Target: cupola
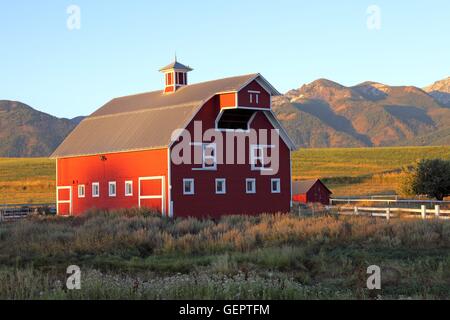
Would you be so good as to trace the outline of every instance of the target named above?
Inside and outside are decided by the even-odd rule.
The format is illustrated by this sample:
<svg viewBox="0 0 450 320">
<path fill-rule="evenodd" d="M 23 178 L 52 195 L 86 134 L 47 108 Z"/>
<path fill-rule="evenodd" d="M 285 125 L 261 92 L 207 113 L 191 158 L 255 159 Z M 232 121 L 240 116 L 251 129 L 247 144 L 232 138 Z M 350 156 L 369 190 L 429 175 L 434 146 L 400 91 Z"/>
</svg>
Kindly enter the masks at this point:
<svg viewBox="0 0 450 320">
<path fill-rule="evenodd" d="M 159 70 L 160 72 L 164 73 L 165 79 L 165 86 L 164 93 L 166 94 L 176 92 L 176 90 L 188 84 L 187 73 L 193 70 L 193 69 L 177 61 L 177 59 L 175 56 L 175 61 Z"/>
</svg>

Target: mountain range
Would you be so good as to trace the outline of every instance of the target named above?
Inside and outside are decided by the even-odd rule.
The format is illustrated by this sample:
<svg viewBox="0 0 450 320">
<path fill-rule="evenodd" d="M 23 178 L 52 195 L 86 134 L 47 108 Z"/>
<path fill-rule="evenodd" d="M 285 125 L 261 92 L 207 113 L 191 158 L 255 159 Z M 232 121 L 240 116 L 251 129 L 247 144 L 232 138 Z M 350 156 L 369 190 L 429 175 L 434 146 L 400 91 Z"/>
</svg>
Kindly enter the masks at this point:
<svg viewBox="0 0 450 320">
<path fill-rule="evenodd" d="M 53 151 L 84 117 L 79 117 L 72 119 L 61 119 L 36 110 L 25 104 L 16 101 L 0 100 L 0 157 L 31 157 L 46 156 L 50 155 Z"/>
<path fill-rule="evenodd" d="M 347 87 L 335 82 L 325 79 L 320 79 L 275 98 L 273 102 L 273 109 L 277 116 L 282 122 L 295 143 L 300 147 L 360 147 L 383 146 L 428 145 L 450 145 L 450 77 L 423 89 L 412 86 L 391 86 L 374 82 L 365 82 L 355 86 Z"/>
<path fill-rule="evenodd" d="M 450 76 L 422 89 L 412 86 L 391 86 L 375 82 L 365 82 L 355 86 L 348 87 L 326 79 L 320 79 L 274 98 L 272 107 L 275 113 L 284 126 L 295 143 L 300 147 L 354 147 L 428 145 L 450 145 Z M 0 157 L 27 157 L 48 156 L 84 117 L 77 117 L 73 119 L 58 118 L 36 110 L 25 104 L 16 101 L 0 100 Z"/>
</svg>

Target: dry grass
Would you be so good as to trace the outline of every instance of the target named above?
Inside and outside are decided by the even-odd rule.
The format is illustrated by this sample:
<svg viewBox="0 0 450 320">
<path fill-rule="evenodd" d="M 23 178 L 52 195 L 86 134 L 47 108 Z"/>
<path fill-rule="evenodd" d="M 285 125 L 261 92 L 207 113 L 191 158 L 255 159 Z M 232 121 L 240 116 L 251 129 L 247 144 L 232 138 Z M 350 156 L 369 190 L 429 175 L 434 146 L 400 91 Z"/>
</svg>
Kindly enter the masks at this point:
<svg viewBox="0 0 450 320">
<path fill-rule="evenodd" d="M 386 298 L 450 298 L 450 222 L 395 219 L 389 222 L 380 219 L 325 216 L 310 218 L 299 217 L 291 214 L 224 217 L 218 221 L 191 219 L 164 219 L 146 211 L 125 210 L 118 212 L 93 212 L 82 218 L 36 218 L 0 226 L 0 298 L 79 298 L 94 299 L 125 298 L 236 299 L 273 299 L 358 298 L 367 299 L 380 295 Z M 80 292 L 68 292 L 61 286 L 65 281 L 65 268 L 70 264 L 80 265 L 85 278 Z M 371 292 L 365 289 L 366 269 L 370 264 L 377 264 L 385 271 L 381 291 Z"/>
</svg>

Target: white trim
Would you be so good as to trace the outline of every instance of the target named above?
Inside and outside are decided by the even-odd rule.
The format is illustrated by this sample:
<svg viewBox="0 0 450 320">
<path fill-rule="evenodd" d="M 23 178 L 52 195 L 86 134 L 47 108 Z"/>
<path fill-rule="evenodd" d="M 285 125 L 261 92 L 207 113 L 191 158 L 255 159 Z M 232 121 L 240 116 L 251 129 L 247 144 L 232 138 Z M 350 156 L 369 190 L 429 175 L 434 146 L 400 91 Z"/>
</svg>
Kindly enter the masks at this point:
<svg viewBox="0 0 450 320">
<path fill-rule="evenodd" d="M 166 214 L 165 201 L 165 177 L 163 176 L 154 176 L 150 177 L 139 177 L 138 182 L 138 207 L 141 208 L 141 200 L 150 199 L 161 199 L 161 212 L 163 216 Z M 142 196 L 141 193 L 141 182 L 144 181 L 150 181 L 153 180 L 161 180 L 161 195 L 147 196 Z"/>
<path fill-rule="evenodd" d="M 245 186 L 246 194 L 256 194 L 256 179 L 254 178 L 247 178 L 245 181 Z M 248 188 L 248 184 L 249 182 L 253 182 L 253 186 L 252 190 L 249 190 Z"/>
<path fill-rule="evenodd" d="M 260 91 L 252 90 L 248 90 L 248 93 L 258 94 L 262 93 Z M 270 93 L 269 94 L 270 96 Z"/>
<path fill-rule="evenodd" d="M 116 181 L 109 181 L 108 184 L 108 196 L 111 197 L 116 197 L 117 195 L 117 185 Z M 111 190 L 111 186 L 114 186 L 114 191 L 112 194 Z"/>
<path fill-rule="evenodd" d="M 57 212 L 59 216 L 59 204 L 69 204 L 69 215 L 70 217 L 73 213 L 72 193 L 72 186 L 58 186 L 56 192 L 56 200 Z M 69 200 L 59 200 L 59 190 L 69 190 Z"/>
<path fill-rule="evenodd" d="M 222 195 L 227 193 L 226 183 L 226 179 L 224 178 L 217 178 L 219 179 L 215 179 L 215 194 Z M 222 191 L 218 191 L 218 183 L 221 182 L 223 183 L 223 189 Z"/>
<path fill-rule="evenodd" d="M 281 179 L 279 178 L 274 178 L 272 179 L 271 180 L 271 184 L 270 189 L 271 187 L 271 193 L 273 194 L 277 194 L 281 193 Z M 273 183 L 276 182 L 277 182 L 277 189 L 274 190 L 273 187 Z"/>
<path fill-rule="evenodd" d="M 124 193 L 125 197 L 132 197 L 133 195 L 133 182 L 132 180 L 128 180 L 124 182 L 125 189 Z M 131 185 L 131 193 L 128 193 L 127 186 L 130 185 Z"/>
<path fill-rule="evenodd" d="M 93 182 L 91 185 L 92 191 L 91 189 L 92 198 L 99 198 L 100 196 L 100 183 L 98 182 Z M 98 189 L 98 193 L 96 195 L 94 192 L 95 188 L 94 187 L 95 185 Z"/>
<path fill-rule="evenodd" d="M 270 171 L 273 169 L 271 168 L 266 168 L 265 165 L 265 157 L 264 150 L 269 148 L 271 149 L 275 148 L 275 145 L 259 145 L 253 144 L 251 145 L 250 146 L 250 158 L 251 170 L 254 171 Z M 262 167 L 257 167 L 256 164 L 258 160 L 261 162 Z M 261 150 L 259 156 L 256 156 L 255 153 L 256 150 Z"/>
<path fill-rule="evenodd" d="M 193 178 L 189 178 L 187 179 L 183 179 L 183 195 L 194 195 L 195 193 L 195 180 Z M 185 183 L 187 182 L 191 182 L 191 189 L 190 191 L 186 191 L 185 188 Z"/>
<path fill-rule="evenodd" d="M 189 144 L 192 146 L 201 146 L 202 150 L 202 167 L 200 168 L 192 168 L 193 171 L 216 171 L 217 169 L 217 147 L 216 143 L 200 142 L 194 142 Z M 213 156 L 209 155 L 205 155 L 205 152 L 207 147 L 212 147 L 213 151 Z M 214 166 L 206 166 L 206 160 L 213 160 L 214 162 Z"/>
<path fill-rule="evenodd" d="M 172 190 L 171 171 L 171 149 L 169 148 L 167 149 L 168 167 L 168 211 L 168 216 L 171 218 L 173 218 L 173 203 L 171 194 Z"/>
<path fill-rule="evenodd" d="M 79 184 L 77 190 L 78 188 L 77 192 L 78 190 L 78 198 L 85 198 L 86 193 L 86 189 L 84 184 Z M 81 188 L 83 190 L 82 195 L 80 192 Z"/>
<path fill-rule="evenodd" d="M 250 118 L 247 124 L 247 129 L 243 130 L 244 129 L 222 129 L 218 127 L 218 125 L 223 114 L 225 110 L 235 109 L 237 109 L 233 107 L 231 108 L 221 108 L 221 109 L 217 116 L 215 120 L 215 130 L 221 132 L 232 132 L 245 133 L 249 133 L 250 131 L 251 125 L 258 112 L 258 111 L 262 111 L 259 109 L 254 109 L 255 112 L 253 114 Z"/>
</svg>

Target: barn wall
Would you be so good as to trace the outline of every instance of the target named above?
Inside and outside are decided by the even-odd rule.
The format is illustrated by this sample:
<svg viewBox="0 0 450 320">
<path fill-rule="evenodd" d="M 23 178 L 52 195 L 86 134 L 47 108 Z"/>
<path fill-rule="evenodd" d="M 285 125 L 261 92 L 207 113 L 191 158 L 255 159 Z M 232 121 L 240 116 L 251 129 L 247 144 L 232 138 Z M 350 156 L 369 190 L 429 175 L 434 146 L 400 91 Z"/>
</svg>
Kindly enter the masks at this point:
<svg viewBox="0 0 450 320">
<path fill-rule="evenodd" d="M 239 91 L 238 96 L 238 105 L 244 107 L 250 107 L 257 108 L 270 109 L 271 103 L 271 96 L 257 81 L 253 81 L 245 87 Z M 256 101 L 250 102 L 250 96 L 249 91 L 260 91 L 261 93 L 259 96 L 259 103 L 256 103 Z"/>
<path fill-rule="evenodd" d="M 321 203 L 328 206 L 330 198 L 330 194 L 328 190 L 319 182 L 317 182 L 307 193 L 307 202 L 312 203 Z"/>
<path fill-rule="evenodd" d="M 138 181 L 139 177 L 159 176 L 164 176 L 166 188 L 166 208 L 168 208 L 167 186 L 168 158 L 167 149 L 123 153 L 105 154 L 107 161 L 102 161 L 99 155 L 58 159 L 57 164 L 58 171 L 57 182 L 57 186 L 72 186 L 73 212 L 74 215 L 79 215 L 92 208 L 105 209 L 131 208 L 138 207 Z M 116 197 L 109 197 L 108 192 L 108 181 L 116 181 L 117 185 L 117 193 Z M 92 182 L 100 182 L 100 198 L 92 198 Z M 125 181 L 133 180 L 133 196 L 125 196 Z M 85 198 L 78 198 L 78 185 L 85 184 Z M 61 205 L 60 208 L 63 211 L 67 209 L 68 205 Z M 65 191 L 61 191 L 60 195 L 62 196 Z"/>
<path fill-rule="evenodd" d="M 248 160 L 249 141 L 246 142 L 246 164 L 218 165 L 217 171 L 194 171 L 192 165 L 177 165 L 171 164 L 172 196 L 174 203 L 174 216 L 207 216 L 216 217 L 229 214 L 253 214 L 279 212 L 288 212 L 290 208 L 290 151 L 280 137 L 280 170 L 276 176 L 261 176 L 259 171 L 252 171 Z M 202 121 L 203 130 L 213 127 L 217 115 L 220 110 L 220 104 L 217 98 L 213 98 L 202 108 L 193 121 Z M 263 113 L 259 111 L 251 124 L 251 128 L 272 129 L 272 126 Z M 183 195 L 183 178 L 195 178 L 195 195 Z M 227 178 L 226 185 L 227 193 L 223 195 L 215 194 L 215 178 Z M 245 178 L 256 178 L 256 194 L 246 194 L 245 189 Z M 272 178 L 281 178 L 281 194 L 271 194 L 270 184 Z M 193 122 L 187 128 L 193 137 Z"/>
</svg>

